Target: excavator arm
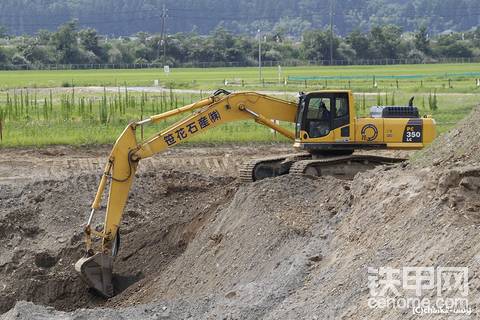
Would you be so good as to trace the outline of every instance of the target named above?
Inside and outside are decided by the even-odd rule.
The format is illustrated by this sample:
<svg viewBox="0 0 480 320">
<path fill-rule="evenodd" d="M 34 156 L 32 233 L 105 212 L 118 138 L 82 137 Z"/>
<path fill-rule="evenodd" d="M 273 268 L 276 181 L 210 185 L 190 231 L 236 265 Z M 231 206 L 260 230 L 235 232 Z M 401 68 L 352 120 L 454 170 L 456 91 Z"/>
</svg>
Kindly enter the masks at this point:
<svg viewBox="0 0 480 320">
<path fill-rule="evenodd" d="M 137 168 L 140 161 L 181 143 L 208 130 L 229 122 L 251 119 L 276 131 L 290 139 L 295 140 L 294 133 L 276 124 L 274 120 L 294 123 L 296 118 L 298 104 L 252 92 L 230 93 L 224 90 L 217 90 L 211 97 L 183 107 L 169 111 L 129 125 L 118 138 L 110 154 L 95 197 L 91 207 L 91 213 L 84 231 L 86 240 L 86 256 L 82 258 L 74 266 L 87 285 L 107 297 L 114 296 L 112 281 L 113 260 L 118 251 L 120 243 L 119 230 L 124 210 Z M 189 111 L 196 111 L 146 140 L 137 143 L 136 132 L 139 127 L 159 122 Z M 94 215 L 100 208 L 107 185 L 109 185 L 109 192 L 104 223 L 102 232 L 91 228 Z M 101 239 L 101 244 L 95 249 L 96 239 Z"/>
</svg>

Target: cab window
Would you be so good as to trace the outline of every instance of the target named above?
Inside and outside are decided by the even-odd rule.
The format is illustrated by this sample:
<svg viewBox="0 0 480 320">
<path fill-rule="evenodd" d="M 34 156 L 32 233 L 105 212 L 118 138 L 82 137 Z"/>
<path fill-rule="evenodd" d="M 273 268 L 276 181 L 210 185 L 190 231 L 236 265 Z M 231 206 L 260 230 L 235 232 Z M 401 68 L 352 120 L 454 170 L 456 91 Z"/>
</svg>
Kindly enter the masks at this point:
<svg viewBox="0 0 480 320">
<path fill-rule="evenodd" d="M 335 117 L 338 118 L 344 117 L 348 115 L 348 99 L 344 97 L 337 97 L 336 100 L 336 113 Z"/>
<path fill-rule="evenodd" d="M 320 137 L 327 135 L 330 131 L 330 125 L 332 106 L 332 99 L 324 97 L 311 97 L 309 101 L 307 113 L 307 130 L 309 137 L 313 138 Z"/>
</svg>

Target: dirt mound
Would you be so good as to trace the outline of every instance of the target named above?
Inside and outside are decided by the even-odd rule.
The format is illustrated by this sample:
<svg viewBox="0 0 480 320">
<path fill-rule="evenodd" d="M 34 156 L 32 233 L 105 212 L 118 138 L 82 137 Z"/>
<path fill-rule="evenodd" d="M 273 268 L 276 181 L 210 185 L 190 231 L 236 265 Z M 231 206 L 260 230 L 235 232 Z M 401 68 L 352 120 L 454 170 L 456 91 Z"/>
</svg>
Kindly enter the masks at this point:
<svg viewBox="0 0 480 320">
<path fill-rule="evenodd" d="M 348 183 L 333 179 L 305 179 L 301 177 L 280 177 L 241 187 L 229 205 L 222 210 L 217 211 L 185 251 L 151 282 L 115 306 L 124 306 L 163 298 L 178 299 L 185 297 L 199 297 L 207 295 L 220 295 L 227 304 L 239 304 L 243 308 L 252 309 L 251 318 L 258 318 L 280 301 L 299 288 L 310 271 L 327 255 L 338 208 L 349 198 L 345 196 L 345 188 L 349 188 Z"/>
<path fill-rule="evenodd" d="M 223 193 L 216 207 L 206 211 L 200 226 L 192 222 L 199 219 L 186 219 L 188 226 L 195 225 L 195 231 L 182 248 L 160 262 L 158 255 L 166 251 L 161 232 L 153 234 L 154 239 L 143 238 L 152 245 L 142 250 L 141 233 L 152 228 L 133 228 L 141 219 L 129 222 L 131 241 L 124 245 L 123 257 L 136 260 L 127 268 L 128 260 L 118 259 L 116 268 L 130 274 L 144 268 L 144 278 L 104 305 L 115 308 L 84 310 L 63 313 L 21 302 L 2 319 L 28 318 L 40 314 L 53 319 L 85 317 L 153 319 L 157 318 L 174 319 L 183 318 L 206 319 L 215 318 L 238 319 L 309 319 L 314 315 L 320 319 L 328 318 L 363 319 L 403 319 L 411 315 L 411 310 L 385 309 L 370 309 L 366 302 L 369 296 L 367 267 L 440 266 L 462 266 L 478 271 L 478 222 L 473 218 L 479 213 L 453 206 L 443 197 L 462 187 L 461 181 L 478 173 L 467 168 L 459 173 L 462 178 L 446 184 L 441 173 L 433 173 L 431 168 L 414 169 L 400 166 L 393 169 L 379 168 L 357 175 L 353 181 L 342 181 L 331 178 L 279 177 L 240 187 L 232 199 Z M 470 288 L 480 287 L 480 279 L 475 275 L 470 278 Z M 478 290 L 472 290 L 469 297 L 472 304 L 479 298 Z M 41 264 L 52 264 L 51 256 L 40 255 Z M 177 243 L 178 230 L 172 229 L 171 247 Z M 478 198 L 477 194 L 465 193 L 465 200 L 472 201 Z M 169 212 L 164 214 L 164 219 L 172 219 Z M 153 200 L 153 205 L 163 201 Z"/>
<path fill-rule="evenodd" d="M 0 185 L 0 289 L 0 312 L 4 312 L 11 308 L 17 300 L 26 300 L 53 306 L 61 310 L 73 310 L 80 307 L 90 307 L 104 304 L 103 300 L 86 293 L 85 287 L 73 270 L 73 263 L 82 256 L 83 243 L 81 229 L 87 218 L 89 204 L 93 198 L 98 182 L 97 177 L 92 175 L 82 175 L 63 181 L 40 181 L 22 186 Z M 164 265 L 181 253 L 197 230 L 207 218 L 211 211 L 228 200 L 232 178 L 208 178 L 198 175 L 175 172 L 161 172 L 156 174 L 144 174 L 137 179 L 131 198 L 126 210 L 122 233 L 123 249 L 116 265 L 116 278 L 119 290 L 140 280 L 153 271 L 161 270 Z"/>
<path fill-rule="evenodd" d="M 131 275 L 141 269 L 143 278 L 103 305 L 110 307 L 123 307 L 154 302 L 139 309 L 127 308 L 117 312 L 109 312 L 104 310 L 76 311 L 67 316 L 74 317 L 80 315 L 101 316 L 111 320 L 117 318 L 119 312 L 125 317 L 148 318 L 150 314 L 164 314 L 165 318 L 206 317 L 226 316 L 231 318 L 254 319 L 262 317 L 303 286 L 306 278 L 330 255 L 330 244 L 340 208 L 350 202 L 348 182 L 329 178 L 309 179 L 285 176 L 239 187 L 232 200 L 228 197 L 230 193 L 225 186 L 210 186 L 204 201 L 198 194 L 195 203 L 186 204 L 186 209 L 196 214 L 180 224 L 181 217 L 168 227 L 164 220 L 172 219 L 170 212 L 164 212 L 164 217 L 157 229 L 148 229 L 152 234 L 151 238 L 138 236 L 148 228 L 139 227 L 141 220 L 129 221 L 129 209 L 125 223 L 133 230 L 122 233 L 132 237 L 123 246 L 123 251 L 116 263 L 115 270 Z M 42 309 L 31 304 L 21 303 L 4 316 L 5 320 L 18 316 L 26 318 Z M 95 305 L 99 301 L 79 301 L 74 307 Z M 49 317 L 66 317 L 66 314 L 46 309 Z M 50 256 L 40 255 L 41 264 L 51 263 Z M 133 197 L 141 198 L 144 190 L 139 187 Z M 90 296 L 82 291 L 84 296 L 76 295 L 80 300 Z M 140 198 L 131 207 L 143 202 Z M 216 195 L 211 193 L 212 188 L 217 188 Z M 174 194 L 181 193 L 183 189 L 179 188 Z M 182 249 L 169 251 L 173 247 Z M 152 222 L 144 221 L 150 227 Z M 149 211 L 147 206 L 142 212 Z M 145 314 L 141 310 L 150 310 Z M 216 196 L 219 201 L 212 201 Z M 36 300 L 43 303 L 48 301 Z"/>
<path fill-rule="evenodd" d="M 471 114 L 457 124 L 455 128 L 437 138 L 430 147 L 418 152 L 413 158 L 412 163 L 417 166 L 450 166 L 462 166 L 470 164 L 478 164 L 480 161 L 480 105 L 472 110 Z"/>
</svg>

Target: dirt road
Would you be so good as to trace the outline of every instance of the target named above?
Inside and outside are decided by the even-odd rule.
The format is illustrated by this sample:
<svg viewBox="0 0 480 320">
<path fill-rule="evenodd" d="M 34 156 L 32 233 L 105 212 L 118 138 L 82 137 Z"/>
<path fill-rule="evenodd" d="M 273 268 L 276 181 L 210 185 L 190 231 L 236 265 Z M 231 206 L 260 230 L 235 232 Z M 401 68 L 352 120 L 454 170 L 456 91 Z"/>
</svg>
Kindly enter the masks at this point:
<svg viewBox="0 0 480 320">
<path fill-rule="evenodd" d="M 208 96 L 216 90 L 214 89 L 209 90 L 189 89 L 171 89 L 162 87 L 148 86 L 139 87 L 127 86 L 129 92 L 163 93 L 170 93 L 170 91 L 176 94 L 199 95 Z M 254 90 L 247 88 L 236 87 L 234 88 L 225 87 L 225 89 L 232 92 L 245 91 L 254 91 L 261 94 L 277 96 L 287 98 L 293 98 L 298 96 L 298 92 L 294 91 L 285 91 L 263 90 Z M 90 86 L 88 87 L 75 87 L 75 92 L 82 94 L 101 94 L 105 91 L 109 93 L 125 92 L 125 87 L 102 87 Z M 56 87 L 58 88 L 50 88 L 46 89 L 42 88 L 30 88 L 35 90 L 39 93 L 47 94 L 51 91 L 56 94 L 67 94 L 72 92 L 72 88 Z M 478 95 L 477 93 L 437 93 L 437 96 L 467 96 Z M 355 95 L 377 96 L 379 94 L 375 92 L 355 92 Z"/>
<path fill-rule="evenodd" d="M 84 173 L 100 175 L 108 157 L 111 147 L 112 146 L 80 148 L 57 146 L 38 149 L 25 148 L 21 149 L 4 149 L 0 154 L 0 183 L 16 183 L 47 179 L 65 179 L 72 175 Z M 250 158 L 267 156 L 274 154 L 295 152 L 289 144 L 252 144 L 250 145 L 235 145 L 180 147 L 169 150 L 152 158 L 143 160 L 139 169 L 139 173 L 150 172 L 158 170 L 175 170 L 219 176 L 236 176 L 239 165 Z"/>
</svg>

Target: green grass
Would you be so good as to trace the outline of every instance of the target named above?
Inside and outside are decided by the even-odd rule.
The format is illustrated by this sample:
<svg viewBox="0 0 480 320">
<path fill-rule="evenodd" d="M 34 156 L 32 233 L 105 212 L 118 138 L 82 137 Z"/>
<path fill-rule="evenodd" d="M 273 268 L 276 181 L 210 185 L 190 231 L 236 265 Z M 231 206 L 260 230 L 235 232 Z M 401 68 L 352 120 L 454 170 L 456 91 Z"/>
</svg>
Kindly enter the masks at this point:
<svg viewBox="0 0 480 320">
<path fill-rule="evenodd" d="M 0 71 L 0 89 L 14 88 L 57 87 L 74 84 L 76 86 L 117 86 L 126 83 L 131 86 L 151 86 L 155 80 L 159 80 L 161 85 L 179 88 L 193 88 L 210 90 L 220 87 L 225 87 L 224 80 L 229 81 L 227 87 L 233 87 L 237 89 L 255 89 L 264 88 L 293 91 L 305 88 L 304 82 L 290 82 L 286 87 L 283 82 L 284 78 L 290 76 L 364 76 L 431 75 L 423 81 L 423 87 L 420 79 L 408 79 L 399 81 L 400 89 L 406 91 L 427 91 L 432 88 L 445 91 L 460 92 L 480 91 L 475 84 L 475 79 L 465 78 L 452 78 L 451 84 L 454 88 L 449 88 L 448 79 L 444 77 L 446 73 L 462 73 L 480 70 L 480 64 L 430 64 L 428 65 L 400 65 L 378 66 L 334 66 L 288 67 L 282 68 L 280 84 L 277 67 L 263 67 L 263 76 L 265 83 L 260 82 L 258 68 L 210 68 L 206 69 L 192 68 L 178 69 L 172 68 L 170 74 L 165 74 L 162 69 L 111 70 L 19 71 Z M 330 88 L 343 88 L 350 87 L 357 91 L 375 91 L 372 79 L 348 81 L 344 80 L 326 81 L 309 81 L 306 89 L 329 87 Z M 396 89 L 396 80 L 377 80 L 378 89 Z"/>
<path fill-rule="evenodd" d="M 4 143 L 0 144 L 0 147 L 24 147 L 33 146 L 38 147 L 50 145 L 93 145 L 112 144 L 119 135 L 123 131 L 124 127 L 117 125 L 104 125 L 79 123 L 69 124 L 68 123 L 51 125 L 45 124 L 26 124 L 18 126 L 18 124 L 7 124 L 4 137 Z M 201 136 L 192 139 L 186 144 L 207 143 L 238 143 L 261 142 L 287 141 L 287 139 L 279 135 L 275 138 L 271 132 L 266 128 L 253 123 L 247 123 L 242 123 L 228 124 L 219 128 L 212 129 Z M 150 127 L 145 130 L 145 138 L 158 132 L 159 127 Z"/>
<path fill-rule="evenodd" d="M 31 101 L 22 105 L 18 102 L 21 93 L 17 92 L 17 115 L 14 108 L 11 104 L 9 115 L 4 116 L 3 140 L 0 144 L 0 148 L 5 147 L 56 145 L 58 144 L 83 145 L 112 144 L 129 122 L 144 118 L 200 99 L 199 95 L 148 95 L 128 93 L 128 103 L 125 97 L 125 92 L 101 95 L 76 94 L 72 99 L 72 94 L 52 95 L 51 110 L 48 110 L 51 98 L 47 98 L 47 113 L 44 112 L 44 101 L 50 94 L 37 95 L 38 102 Z M 428 94 L 416 94 L 416 104 L 420 109 L 421 115 L 430 114 L 436 119 L 438 131 L 442 133 L 450 129 L 461 119 L 466 116 L 478 102 L 478 96 L 470 94 L 446 95 L 438 95 L 438 110 L 430 111 L 428 104 Z M 270 130 L 252 121 L 241 121 L 223 125 L 195 138 L 186 143 L 265 142 L 288 141 L 280 135 L 274 136 Z M 379 99 L 382 105 L 386 103 L 385 94 L 365 94 L 365 108 L 362 104 L 363 94 L 356 95 L 356 108 L 359 116 L 368 115 L 370 106 L 376 105 Z M 145 127 L 145 138 L 154 134 L 178 120 L 178 118 L 163 121 L 158 125 Z M 406 92 L 395 92 L 395 104 L 404 106 L 413 94 Z M 5 93 L 0 98 L 0 107 L 5 111 L 5 107 L 1 107 L 5 102 Z M 387 104 L 391 104 L 392 92 L 388 92 Z M 29 100 L 36 96 L 29 91 Z M 283 124 L 293 130 L 292 124 Z M 22 96 L 26 99 L 27 94 L 24 90 Z M 85 103 L 82 109 L 81 100 Z"/>
<path fill-rule="evenodd" d="M 121 91 L 115 94 L 107 93 L 103 95 L 75 94 L 50 95 L 46 93 L 35 94 L 30 90 L 18 91 L 13 95 L 0 94 L 0 111 L 4 118 L 3 139 L 0 143 L 0 147 L 39 146 L 64 144 L 73 145 L 85 145 L 108 144 L 113 143 L 126 126 L 131 122 L 146 118 L 151 115 L 164 112 L 200 99 L 199 95 L 181 95 L 164 93 L 160 95 L 151 95 Z M 284 141 L 279 135 L 272 134 L 268 128 L 258 125 L 252 121 L 241 121 L 243 122 L 228 123 L 218 128 L 213 129 L 189 141 L 188 143 L 204 143 Z M 161 122 L 157 125 L 145 126 L 144 138 L 151 136 L 186 116 L 185 114 Z"/>
<path fill-rule="evenodd" d="M 184 105 L 200 99 L 200 94 L 178 94 L 171 92 L 148 94 L 126 92 L 122 89 L 115 93 L 93 93 L 76 89 L 60 93 L 56 91 L 31 89 L 16 89 L 8 91 L 0 91 L 0 116 L 3 120 L 3 139 L 0 143 L 0 148 L 24 146 L 39 146 L 59 144 L 84 145 L 112 144 L 128 123 Z M 222 86 L 223 79 L 241 79 L 246 82 L 245 89 L 254 90 L 260 89 L 288 91 L 302 90 L 302 84 L 284 86 L 272 83 L 267 89 L 258 83 L 258 70 L 254 68 L 218 68 L 214 69 L 173 69 L 170 75 L 165 75 L 162 70 L 103 70 L 81 71 L 36 71 L 0 72 L 0 86 L 4 88 L 47 87 L 56 87 L 66 82 L 72 82 L 77 86 L 100 85 L 116 85 L 147 86 L 153 84 L 153 79 L 159 79 L 164 84 L 170 80 L 177 87 L 205 89 L 203 96 L 212 89 Z M 368 115 L 370 106 L 379 104 L 392 104 L 391 97 L 395 91 L 395 104 L 404 106 L 412 95 L 416 96 L 415 104 L 420 108 L 422 114 L 430 114 L 436 119 L 439 133 L 447 131 L 470 112 L 473 107 L 479 104 L 480 93 L 472 79 L 457 79 L 452 88 L 441 86 L 443 80 L 440 76 L 429 80 L 424 78 L 423 87 L 418 84 L 418 80 L 402 82 L 398 90 L 395 82 L 381 81 L 378 88 L 372 88 L 372 83 L 355 83 L 354 92 L 367 92 L 363 106 L 363 94 L 356 94 L 357 113 L 362 116 Z M 457 73 L 474 71 L 480 64 L 447 64 L 440 65 L 362 66 L 334 67 L 311 67 L 283 68 L 283 75 L 312 76 L 404 75 Z M 287 141 L 279 135 L 274 136 L 269 129 L 255 123 L 242 121 L 228 124 L 211 130 L 187 143 L 203 143 Z M 145 138 L 174 122 L 177 118 L 146 128 Z M 433 89 L 438 92 L 438 110 L 431 111 L 428 104 L 428 96 Z M 265 77 L 275 83 L 277 75 L 277 68 L 264 68 Z M 326 87 L 340 89 L 348 86 L 346 81 L 330 84 Z M 326 85 L 319 81 L 308 86 L 305 91 L 322 88 Z M 385 102 L 385 91 L 389 101 Z M 238 85 L 235 90 L 242 90 Z"/>
</svg>

